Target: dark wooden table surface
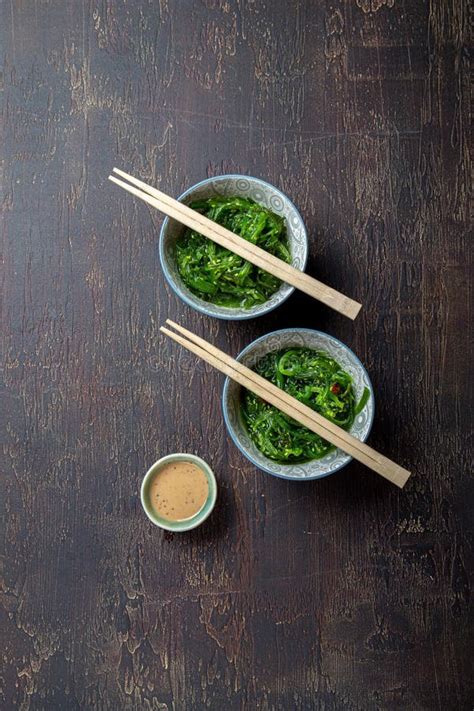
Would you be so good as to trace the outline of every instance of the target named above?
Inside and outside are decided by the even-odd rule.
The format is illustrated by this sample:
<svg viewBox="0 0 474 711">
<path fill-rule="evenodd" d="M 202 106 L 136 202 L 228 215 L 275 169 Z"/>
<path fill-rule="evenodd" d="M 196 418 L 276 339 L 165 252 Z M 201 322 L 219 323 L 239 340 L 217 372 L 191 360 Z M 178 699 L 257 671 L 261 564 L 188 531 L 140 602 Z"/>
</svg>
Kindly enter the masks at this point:
<svg viewBox="0 0 474 711">
<path fill-rule="evenodd" d="M 1 596 L 2 638 L 1 709 L 222 710 L 462 710 L 473 708 L 472 641 L 469 628 L 472 510 L 469 464 L 469 320 L 467 3 L 454 0 L 266 0 L 4 0 L 2 7 L 4 181 L 2 198 L 4 379 L 2 506 L 5 514 Z M 356 463 L 320 482 L 288 483 L 255 470 L 227 438 L 220 407 L 221 376 L 179 356 L 177 347 L 159 337 L 158 326 L 170 315 L 235 354 L 255 337 L 279 327 L 300 325 L 328 331 L 352 347 L 368 367 L 376 391 L 377 413 L 370 443 L 414 472 L 402 492 Z M 200 179 L 230 171 L 260 176 L 284 190 L 300 208 L 310 234 L 310 273 L 363 302 L 363 311 L 354 324 L 301 295 L 267 317 L 240 324 L 202 318 L 179 301 L 163 281 L 157 249 L 161 216 L 111 185 L 106 176 L 115 164 L 176 195 Z M 197 452 L 211 463 L 219 479 L 219 504 L 205 526 L 187 535 L 164 535 L 146 519 L 137 494 L 146 468 L 161 455 L 178 450 Z"/>
</svg>

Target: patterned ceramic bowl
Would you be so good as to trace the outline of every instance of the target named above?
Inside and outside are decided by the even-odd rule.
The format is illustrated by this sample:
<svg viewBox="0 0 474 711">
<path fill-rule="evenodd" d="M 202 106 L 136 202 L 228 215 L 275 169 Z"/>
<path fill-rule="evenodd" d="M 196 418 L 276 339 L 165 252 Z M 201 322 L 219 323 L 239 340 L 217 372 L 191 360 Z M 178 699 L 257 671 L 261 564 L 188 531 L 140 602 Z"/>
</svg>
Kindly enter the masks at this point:
<svg viewBox="0 0 474 711">
<path fill-rule="evenodd" d="M 285 218 L 293 266 L 303 271 L 306 265 L 308 248 L 306 230 L 300 214 L 287 196 L 271 185 L 257 178 L 240 175 L 222 175 L 202 181 L 184 192 L 178 199 L 187 204 L 193 200 L 218 195 L 247 197 L 268 208 L 273 212 Z M 267 302 L 248 309 L 223 307 L 205 301 L 195 296 L 182 281 L 178 273 L 175 258 L 175 243 L 185 228 L 174 220 L 166 218 L 161 229 L 159 250 L 161 265 L 168 283 L 180 298 L 195 309 L 209 316 L 230 320 L 239 320 L 253 318 L 269 312 L 284 302 L 295 289 L 284 283 L 280 288 Z"/>
<path fill-rule="evenodd" d="M 289 347 L 306 347 L 327 352 L 352 376 L 357 402 L 361 396 L 366 386 L 370 392 L 370 397 L 362 412 L 358 414 L 350 432 L 361 441 L 365 441 L 370 433 L 374 416 L 374 394 L 368 374 L 360 361 L 350 349 L 337 339 L 322 332 L 306 329 L 293 328 L 276 331 L 263 336 L 253 342 L 240 353 L 237 360 L 252 368 L 266 353 Z M 321 478 L 337 471 L 350 462 L 352 458 L 339 449 L 334 450 L 323 458 L 300 464 L 280 464 L 269 459 L 261 454 L 248 435 L 241 413 L 241 386 L 227 378 L 224 385 L 222 402 L 225 421 L 228 431 L 237 447 L 257 467 L 277 477 L 295 480 L 307 480 Z"/>
</svg>

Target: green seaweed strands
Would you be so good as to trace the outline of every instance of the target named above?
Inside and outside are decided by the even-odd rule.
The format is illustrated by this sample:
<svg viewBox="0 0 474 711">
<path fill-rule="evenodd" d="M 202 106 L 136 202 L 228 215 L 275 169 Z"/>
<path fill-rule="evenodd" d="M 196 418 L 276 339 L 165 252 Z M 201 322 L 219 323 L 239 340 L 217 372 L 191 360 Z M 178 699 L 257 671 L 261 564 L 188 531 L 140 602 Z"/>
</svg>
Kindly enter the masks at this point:
<svg viewBox="0 0 474 711">
<path fill-rule="evenodd" d="M 366 387 L 358 406 L 356 403 L 351 376 L 341 368 L 339 364 L 326 353 L 306 348 L 289 348 L 268 354 L 261 359 L 254 368 L 256 372 L 276 385 L 335 424 L 346 430 L 350 429 L 358 412 L 365 406 L 370 394 Z M 321 458 L 334 449 L 333 445 L 249 391 L 244 390 L 242 405 L 242 414 L 250 437 L 259 450 L 267 457 L 280 463 L 301 463 Z"/>
<path fill-rule="evenodd" d="M 176 258 L 179 275 L 190 291 L 203 300 L 222 306 L 247 309 L 267 301 L 280 287 L 280 280 L 193 230 L 187 229 L 176 245 Z M 290 264 L 291 258 L 284 219 L 248 198 L 215 196 L 211 198 L 199 200 L 190 203 L 191 208 L 286 262 Z"/>
</svg>

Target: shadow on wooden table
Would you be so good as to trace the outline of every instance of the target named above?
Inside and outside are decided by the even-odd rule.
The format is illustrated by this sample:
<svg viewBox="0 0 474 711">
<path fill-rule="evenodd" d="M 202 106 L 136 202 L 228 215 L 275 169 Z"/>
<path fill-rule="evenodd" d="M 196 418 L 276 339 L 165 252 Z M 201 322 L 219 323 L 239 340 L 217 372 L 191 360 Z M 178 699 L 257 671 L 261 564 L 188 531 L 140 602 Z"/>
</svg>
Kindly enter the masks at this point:
<svg viewBox="0 0 474 711">
<path fill-rule="evenodd" d="M 177 540 L 181 543 L 185 544 L 196 543 L 202 545 L 224 537 L 228 529 L 229 520 L 228 493 L 224 487 L 220 485 L 215 506 L 213 510 L 209 516 L 201 525 L 194 529 L 186 532 L 178 533 L 163 531 L 163 537 L 165 541 L 173 541 Z"/>
</svg>

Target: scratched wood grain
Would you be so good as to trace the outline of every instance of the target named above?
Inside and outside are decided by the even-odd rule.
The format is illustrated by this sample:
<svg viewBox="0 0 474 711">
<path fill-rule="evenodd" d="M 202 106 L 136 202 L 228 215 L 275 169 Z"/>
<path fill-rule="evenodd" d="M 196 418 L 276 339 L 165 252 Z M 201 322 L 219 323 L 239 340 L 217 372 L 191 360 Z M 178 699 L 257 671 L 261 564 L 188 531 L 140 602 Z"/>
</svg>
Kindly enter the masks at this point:
<svg viewBox="0 0 474 711">
<path fill-rule="evenodd" d="M 470 477 L 470 340 L 468 191 L 470 182 L 467 4 L 461 0 L 202 0 L 2 0 L 3 188 L 1 203 L 3 259 L 2 551 L 0 708 L 8 710 L 140 709 L 351 710 L 471 709 L 474 696 L 469 608 L 472 575 L 472 481 Z M 250 340 L 276 327 L 300 325 L 329 331 L 351 346 L 367 365 L 376 390 L 377 416 L 370 443 L 415 472 L 402 493 L 355 464 L 321 482 L 289 483 L 261 473 L 245 461 L 226 436 L 219 403 L 222 378 L 161 339 L 157 329 L 168 315 L 236 354 Z M 354 324 L 297 295 L 275 313 L 248 323 L 223 323 L 196 315 L 170 292 L 160 271 L 157 244 L 161 218 L 105 180 L 115 164 L 175 195 L 201 178 L 231 171 L 262 176 L 288 193 L 302 211 L 311 239 L 310 273 L 364 302 L 363 312 Z M 174 537 L 154 529 L 141 511 L 138 495 L 142 474 L 157 457 L 176 450 L 197 452 L 211 463 L 220 481 L 216 512 L 200 530 Z"/>
</svg>

